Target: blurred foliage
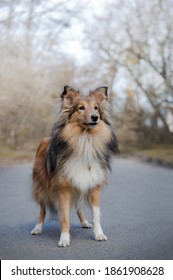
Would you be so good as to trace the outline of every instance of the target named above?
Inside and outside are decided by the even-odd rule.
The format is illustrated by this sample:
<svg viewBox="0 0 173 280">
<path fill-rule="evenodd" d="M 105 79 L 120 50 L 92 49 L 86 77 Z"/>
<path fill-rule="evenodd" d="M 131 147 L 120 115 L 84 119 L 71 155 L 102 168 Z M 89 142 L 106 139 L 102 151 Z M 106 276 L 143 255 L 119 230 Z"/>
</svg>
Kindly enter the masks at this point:
<svg viewBox="0 0 173 280">
<path fill-rule="evenodd" d="M 143 149 L 149 148 L 152 144 L 167 145 L 173 143 L 173 27 L 172 23 L 173 9 L 173 0 L 160 1 L 160 0 L 146 1 L 138 0 L 130 1 L 114 0 L 86 1 L 73 1 L 57 0 L 53 1 L 35 0 L 0 0 L 0 34 L 1 38 L 0 45 L 1 58 L 0 79 L 0 142 L 2 147 L 8 146 L 17 149 L 29 149 L 30 144 L 36 145 L 40 139 L 47 135 L 56 113 L 56 109 L 59 105 L 58 97 L 62 90 L 64 85 L 68 84 L 86 93 L 98 86 L 105 84 L 109 85 L 110 114 L 112 114 L 115 128 L 120 143 L 127 151 L 131 147 Z"/>
<path fill-rule="evenodd" d="M 121 154 L 119 154 L 123 157 L 134 157 L 138 158 L 147 162 L 149 162 L 162 166 L 173 168 L 173 144 L 163 144 L 155 145 L 157 144 L 151 145 L 144 149 L 143 149 L 137 146 L 131 145 L 127 146 L 120 145 Z"/>
</svg>

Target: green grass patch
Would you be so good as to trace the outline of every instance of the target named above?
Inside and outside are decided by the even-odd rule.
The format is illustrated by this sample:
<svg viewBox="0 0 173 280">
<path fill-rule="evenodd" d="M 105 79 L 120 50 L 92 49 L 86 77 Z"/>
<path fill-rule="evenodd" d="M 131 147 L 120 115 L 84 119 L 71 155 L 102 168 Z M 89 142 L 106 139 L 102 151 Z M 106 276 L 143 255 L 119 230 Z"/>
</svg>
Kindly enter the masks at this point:
<svg viewBox="0 0 173 280">
<path fill-rule="evenodd" d="M 138 154 L 148 157 L 148 158 L 161 160 L 165 162 L 169 163 L 173 162 L 173 145 L 156 145 L 158 146 L 154 146 L 148 149 L 136 152 Z"/>
<path fill-rule="evenodd" d="M 28 148 L 23 148 L 19 149 L 3 145 L 1 145 L 0 148 L 0 164 L 1 166 L 15 163 L 26 162 L 33 161 L 35 153 L 34 149 Z"/>
<path fill-rule="evenodd" d="M 146 149 L 142 149 L 133 146 L 123 147 L 120 146 L 120 155 L 133 155 L 152 160 L 156 160 L 161 161 L 165 163 L 173 163 L 173 144 L 169 145 L 153 145 Z M 0 157 L 1 165 L 5 164 L 9 164 L 17 162 L 21 162 L 32 161 L 34 160 L 35 153 L 37 146 L 38 145 L 32 144 L 31 145 L 27 145 L 27 146 L 28 147 L 19 149 L 20 148 L 13 148 L 8 146 L 2 145 L 0 147 Z"/>
<path fill-rule="evenodd" d="M 142 149 L 134 147 L 130 147 L 126 148 L 122 147 L 121 153 L 124 154 L 136 155 L 137 156 L 154 160 L 162 161 L 166 163 L 173 163 L 173 144 L 168 144 L 170 145 L 153 145 L 148 148 L 144 149 Z"/>
</svg>

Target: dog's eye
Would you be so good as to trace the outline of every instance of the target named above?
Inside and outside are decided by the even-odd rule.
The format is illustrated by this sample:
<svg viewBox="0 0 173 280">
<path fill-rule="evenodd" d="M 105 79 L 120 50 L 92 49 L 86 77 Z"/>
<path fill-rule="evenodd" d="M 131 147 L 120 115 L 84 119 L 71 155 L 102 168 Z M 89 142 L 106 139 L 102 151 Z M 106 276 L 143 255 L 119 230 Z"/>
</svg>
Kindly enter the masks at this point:
<svg viewBox="0 0 173 280">
<path fill-rule="evenodd" d="M 80 110 L 84 110 L 86 108 L 84 106 L 80 106 L 79 109 Z"/>
<path fill-rule="evenodd" d="M 98 110 L 98 106 L 96 104 L 94 107 L 95 110 Z"/>
</svg>

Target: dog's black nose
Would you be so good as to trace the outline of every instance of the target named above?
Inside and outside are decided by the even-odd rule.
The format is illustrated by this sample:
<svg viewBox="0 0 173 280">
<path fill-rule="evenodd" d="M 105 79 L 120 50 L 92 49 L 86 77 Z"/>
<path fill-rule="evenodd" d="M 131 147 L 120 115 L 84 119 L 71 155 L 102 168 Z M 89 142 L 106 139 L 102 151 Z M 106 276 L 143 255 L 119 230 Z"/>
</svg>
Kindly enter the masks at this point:
<svg viewBox="0 0 173 280">
<path fill-rule="evenodd" d="M 96 115 L 91 115 L 91 120 L 95 122 L 98 120 L 98 116 Z"/>
</svg>

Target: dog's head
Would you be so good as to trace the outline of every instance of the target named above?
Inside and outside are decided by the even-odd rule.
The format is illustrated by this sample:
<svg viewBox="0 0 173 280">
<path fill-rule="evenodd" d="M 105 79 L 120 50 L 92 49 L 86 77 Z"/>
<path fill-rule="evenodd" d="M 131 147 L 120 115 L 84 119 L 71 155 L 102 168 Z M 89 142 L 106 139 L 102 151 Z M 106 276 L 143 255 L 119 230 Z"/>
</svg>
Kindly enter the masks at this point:
<svg viewBox="0 0 173 280">
<path fill-rule="evenodd" d="M 107 95 L 108 87 L 104 86 L 100 87 L 93 91 L 87 96 L 81 96 L 79 91 L 76 90 L 68 86 L 65 86 L 63 92 L 61 96 L 63 103 L 63 108 L 67 110 L 69 110 L 69 121 L 78 123 L 81 127 L 86 128 L 93 128 L 99 124 L 101 118 L 102 119 L 103 119 L 105 107 L 107 99 Z"/>
</svg>

